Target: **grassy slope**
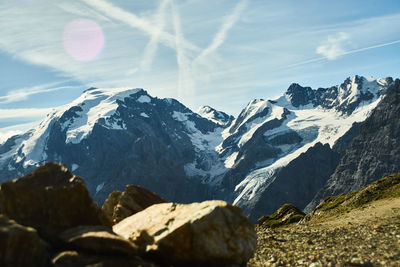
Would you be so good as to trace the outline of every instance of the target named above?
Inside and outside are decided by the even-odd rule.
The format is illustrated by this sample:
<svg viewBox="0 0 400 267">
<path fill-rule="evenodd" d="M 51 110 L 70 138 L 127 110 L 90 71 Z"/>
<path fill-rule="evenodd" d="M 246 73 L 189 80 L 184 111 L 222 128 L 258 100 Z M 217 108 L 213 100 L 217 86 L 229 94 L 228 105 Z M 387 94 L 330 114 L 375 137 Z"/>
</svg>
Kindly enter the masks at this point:
<svg viewBox="0 0 400 267">
<path fill-rule="evenodd" d="M 327 198 L 322 202 L 299 224 L 295 223 L 277 228 L 273 228 L 257 225 L 258 245 L 257 250 L 253 258 L 249 261 L 248 266 L 387 266 L 400 266 L 400 172 L 379 180 L 358 191 Z"/>
<path fill-rule="evenodd" d="M 380 179 L 361 189 L 347 194 L 343 194 L 328 197 L 323 201 L 310 213 L 306 216 L 305 221 L 324 221 L 333 216 L 337 216 L 344 213 L 347 213 L 354 209 L 361 208 L 368 204 L 381 199 L 396 198 L 400 197 L 400 171 L 396 174 L 390 175 L 384 178 Z"/>
</svg>

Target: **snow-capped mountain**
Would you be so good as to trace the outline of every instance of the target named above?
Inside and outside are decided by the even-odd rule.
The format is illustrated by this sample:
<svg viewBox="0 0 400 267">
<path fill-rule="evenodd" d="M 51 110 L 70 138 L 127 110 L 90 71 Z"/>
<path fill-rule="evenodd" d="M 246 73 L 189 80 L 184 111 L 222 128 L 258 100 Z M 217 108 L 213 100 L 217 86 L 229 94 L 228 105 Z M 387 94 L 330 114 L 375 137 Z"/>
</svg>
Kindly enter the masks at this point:
<svg viewBox="0 0 400 267">
<path fill-rule="evenodd" d="M 400 125 L 399 121 L 400 117 L 400 80 L 396 80 L 387 95 L 373 111 L 369 117 L 363 122 L 359 126 L 353 127 L 358 133 L 343 151 L 337 166 L 332 174 L 321 189 L 307 206 L 305 210 L 309 212 L 322 200 L 329 195 L 336 195 L 340 193 L 347 193 L 361 188 L 377 179 L 396 173 L 400 170 Z"/>
<path fill-rule="evenodd" d="M 223 126 L 224 127 L 228 127 L 234 119 L 234 117 L 225 113 L 221 111 L 219 111 L 209 106 L 201 106 L 197 111 L 198 114 L 205 118 L 214 122 L 219 125 Z"/>
<path fill-rule="evenodd" d="M 286 167 L 291 168 L 290 163 L 311 149 L 316 154 L 315 147 L 318 143 L 330 145 L 328 147 L 316 146 L 323 150 L 332 146 L 352 127 L 353 123 L 364 121 L 386 93 L 387 89 L 393 82 L 392 78 L 375 79 L 356 76 L 348 79 L 340 85 L 324 89 L 320 88 L 316 90 L 296 84 L 292 84 L 283 96 L 275 100 L 252 100 L 228 129 L 224 130 L 222 134 L 226 137 L 218 148 L 219 153 L 224 156 L 226 165 L 230 169 L 222 180 L 222 187 L 227 191 L 232 193 L 230 201 L 242 207 L 253 220 L 262 215 L 275 210 L 290 199 L 297 206 L 304 208 L 319 188 L 311 185 L 304 189 L 304 194 L 297 191 L 303 191 L 302 187 L 289 184 L 280 184 L 289 176 L 281 177 Z M 324 181 L 317 181 L 315 177 L 312 182 L 316 182 L 320 187 Z M 307 176 L 292 178 L 306 180 Z M 294 199 L 289 198 L 289 194 L 296 195 Z M 324 176 L 319 173 L 319 180 Z M 326 180 L 330 175 L 324 175 Z M 333 155 L 326 155 L 327 159 Z"/>
<path fill-rule="evenodd" d="M 126 184 L 139 184 L 162 194 L 167 199 L 186 202 L 201 200 L 208 196 L 208 189 L 198 181 L 186 179 L 185 166 L 195 162 L 200 170 L 210 161 L 204 155 L 217 156 L 216 152 L 208 153 L 209 142 L 219 130 L 218 125 L 194 113 L 176 100 L 154 98 L 141 89 L 101 89 L 91 88 L 70 104 L 56 109 L 34 128 L 22 135 L 13 136 L 0 147 L 0 178 L 11 179 L 24 174 L 46 161 L 59 161 L 65 164 L 75 173 L 85 178 L 89 190 L 98 202 L 102 202 L 111 191 L 124 188 Z"/>
<path fill-rule="evenodd" d="M 222 112 L 207 106 L 201 107 L 196 114 L 176 100 L 154 98 L 142 89 L 88 89 L 77 99 L 70 104 L 56 109 L 36 127 L 22 135 L 13 136 L 0 146 L 0 178 L 11 179 L 26 173 L 45 161 L 61 161 L 75 173 L 85 178 L 90 192 L 100 204 L 112 190 L 122 190 L 126 184 L 139 184 L 155 191 L 170 201 L 188 202 L 213 198 L 224 199 L 242 207 L 252 220 L 276 209 L 286 202 L 291 202 L 303 209 L 321 188 L 337 166 L 340 152 L 352 138 L 357 123 L 364 121 L 384 96 L 393 82 L 392 78 L 375 79 L 356 76 L 346 79 L 341 85 L 318 89 L 292 84 L 282 97 L 274 100 L 255 99 L 249 102 L 236 119 Z"/>
</svg>

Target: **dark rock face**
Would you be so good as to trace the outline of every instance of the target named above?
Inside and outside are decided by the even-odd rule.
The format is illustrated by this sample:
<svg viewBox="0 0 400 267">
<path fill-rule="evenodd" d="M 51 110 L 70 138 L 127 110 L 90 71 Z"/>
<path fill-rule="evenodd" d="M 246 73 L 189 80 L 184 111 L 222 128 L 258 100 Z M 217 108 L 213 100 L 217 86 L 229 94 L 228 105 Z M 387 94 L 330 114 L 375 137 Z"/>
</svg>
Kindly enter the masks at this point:
<svg viewBox="0 0 400 267">
<path fill-rule="evenodd" d="M 70 173 L 64 165 L 53 163 L 48 163 L 36 169 L 32 174 L 1 184 L 0 189 L 0 213 L 4 214 L 21 224 L 33 227 L 38 230 L 39 234 L 44 237 L 53 241 L 58 241 L 53 238 L 59 233 L 69 228 L 81 225 L 100 225 L 111 227 L 111 223 L 99 207 L 95 205 L 86 189 L 83 179 L 75 176 Z"/>
<path fill-rule="evenodd" d="M 358 135 L 353 139 L 345 150 L 335 171 L 323 187 L 307 207 L 307 211 L 311 210 L 322 200 L 327 196 L 350 192 L 362 188 L 373 181 L 382 177 L 398 171 L 400 168 L 400 126 L 399 122 L 400 114 L 400 80 L 396 80 L 386 96 L 373 111 L 371 115 L 361 124 Z"/>
<path fill-rule="evenodd" d="M 286 94 L 290 96 L 291 98 L 291 102 L 294 107 L 298 107 L 302 105 L 306 105 L 310 103 L 310 101 L 315 102 L 315 90 L 314 90 L 309 87 L 303 87 L 296 83 L 292 83 L 287 90 Z"/>
<path fill-rule="evenodd" d="M 355 94 L 352 90 L 356 90 L 356 88 L 362 88 L 364 83 L 366 83 L 366 79 L 356 75 L 353 79 L 347 78 L 341 85 L 328 88 L 320 88 L 316 90 L 312 89 L 309 87 L 303 87 L 298 84 L 294 83 L 287 89 L 286 95 L 289 96 L 291 102 L 294 107 L 304 106 L 310 104 L 314 107 L 319 106 L 326 109 L 331 109 L 333 108 L 344 114 L 349 115 L 358 107 L 361 102 L 371 100 L 374 96 L 374 94 L 367 90 L 371 88 L 365 88 L 366 91 L 359 91 Z M 394 81 L 390 78 L 386 78 L 388 85 Z M 354 94 L 355 100 L 348 97 L 353 94 Z M 386 92 L 377 92 L 378 96 L 380 94 Z"/>
<path fill-rule="evenodd" d="M 38 235 L 36 230 L 30 227 L 26 227 L 21 225 L 1 214 L 0 215 L 0 266 L 8 267 L 39 266 L 47 266 L 49 262 L 49 255 L 46 249 L 46 244 Z"/>
<path fill-rule="evenodd" d="M 248 206 L 243 207 L 245 214 L 249 216 L 250 220 L 254 222 L 263 215 L 267 214 L 271 214 L 284 204 L 289 202 L 302 210 L 306 206 L 325 183 L 336 167 L 338 162 L 338 155 L 335 151 L 331 150 L 328 144 L 324 145 L 318 143 L 310 148 L 283 168 L 270 178 L 270 182 L 266 188 L 259 194 L 259 198 L 254 199 L 254 201 L 250 201 Z"/>
<path fill-rule="evenodd" d="M 136 213 L 141 211 L 154 204 L 165 203 L 166 201 L 155 193 L 148 190 L 140 186 L 132 185 L 127 185 L 124 192 L 115 191 L 111 193 L 108 199 L 103 203 L 102 209 L 111 219 L 115 224 L 126 218 Z"/>
</svg>

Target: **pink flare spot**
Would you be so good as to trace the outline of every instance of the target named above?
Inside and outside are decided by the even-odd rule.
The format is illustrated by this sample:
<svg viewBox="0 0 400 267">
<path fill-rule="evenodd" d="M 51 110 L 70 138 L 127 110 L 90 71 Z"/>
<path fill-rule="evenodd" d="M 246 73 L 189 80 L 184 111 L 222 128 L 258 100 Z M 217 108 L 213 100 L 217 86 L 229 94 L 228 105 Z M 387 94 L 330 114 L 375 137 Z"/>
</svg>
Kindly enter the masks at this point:
<svg viewBox="0 0 400 267">
<path fill-rule="evenodd" d="M 105 40 L 103 32 L 100 26 L 95 22 L 91 20 L 87 19 L 75 19 L 67 24 L 64 29 L 63 36 L 63 41 L 64 47 L 68 54 L 74 58 L 80 61 L 90 61 L 96 58 L 103 49 Z"/>
</svg>

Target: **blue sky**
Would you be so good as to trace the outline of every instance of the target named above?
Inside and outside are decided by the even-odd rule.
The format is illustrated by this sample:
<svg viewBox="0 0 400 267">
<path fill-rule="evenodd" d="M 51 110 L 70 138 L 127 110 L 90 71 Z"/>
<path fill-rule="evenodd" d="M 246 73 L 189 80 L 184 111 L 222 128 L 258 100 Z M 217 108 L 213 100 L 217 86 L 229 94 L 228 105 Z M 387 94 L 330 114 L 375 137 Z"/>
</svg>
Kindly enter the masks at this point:
<svg viewBox="0 0 400 267">
<path fill-rule="evenodd" d="M 299 1 L 233 0 L 143 0 L 139 1 L 81 0 L 5 0 L 0 2 L 0 142 L 8 136 L 28 128 L 53 108 L 70 102 L 81 94 L 84 89 L 91 87 L 120 87 L 145 88 L 152 96 L 176 98 L 194 110 L 203 105 L 209 105 L 236 116 L 245 105 L 253 98 L 271 99 L 283 93 L 292 82 L 319 88 L 341 83 L 345 78 L 356 74 L 377 77 L 400 77 L 400 2 L 396 0 Z M 79 39 L 89 31 L 91 39 Z"/>
</svg>

